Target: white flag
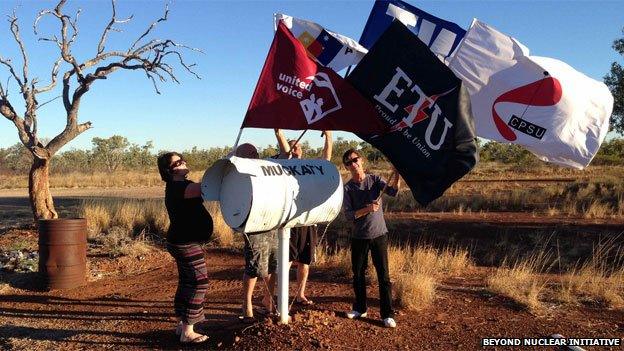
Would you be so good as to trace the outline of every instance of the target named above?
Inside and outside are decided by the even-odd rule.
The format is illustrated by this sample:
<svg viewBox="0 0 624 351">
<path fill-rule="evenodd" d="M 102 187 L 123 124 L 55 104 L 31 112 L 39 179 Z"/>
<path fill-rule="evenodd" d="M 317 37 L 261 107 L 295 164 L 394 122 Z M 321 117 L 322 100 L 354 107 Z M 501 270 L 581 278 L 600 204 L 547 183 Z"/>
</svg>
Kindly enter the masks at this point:
<svg viewBox="0 0 624 351">
<path fill-rule="evenodd" d="M 486 24 L 475 19 L 449 64 L 452 71 L 463 80 L 470 94 L 477 136 L 493 140 L 515 143 L 523 146 L 544 161 L 580 169 L 588 165 L 597 152 L 608 131 L 609 121 L 613 106 L 613 97 L 605 84 L 588 77 L 561 61 L 550 58 L 529 55 L 529 49 L 513 38 L 499 32 Z"/>
<path fill-rule="evenodd" d="M 282 14 L 274 14 L 275 28 L 280 20 L 283 20 L 285 24 L 296 38 L 302 43 L 308 52 L 322 65 L 331 68 L 337 72 L 351 65 L 356 65 L 368 51 L 356 41 L 348 37 L 332 32 L 313 22 L 296 18 Z"/>
</svg>

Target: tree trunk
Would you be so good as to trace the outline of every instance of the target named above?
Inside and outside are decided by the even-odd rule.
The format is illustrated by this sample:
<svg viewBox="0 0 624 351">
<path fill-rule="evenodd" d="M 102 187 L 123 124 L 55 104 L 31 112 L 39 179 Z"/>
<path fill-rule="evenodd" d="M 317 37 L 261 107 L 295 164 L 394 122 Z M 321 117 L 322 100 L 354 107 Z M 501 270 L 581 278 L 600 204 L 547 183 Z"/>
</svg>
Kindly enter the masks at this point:
<svg viewBox="0 0 624 351">
<path fill-rule="evenodd" d="M 50 159 L 41 159 L 35 156 L 33 162 L 29 175 L 29 196 L 35 222 L 40 219 L 51 219 L 58 218 L 58 214 L 55 210 L 52 197 L 50 192 L 49 179 L 49 169 Z"/>
</svg>

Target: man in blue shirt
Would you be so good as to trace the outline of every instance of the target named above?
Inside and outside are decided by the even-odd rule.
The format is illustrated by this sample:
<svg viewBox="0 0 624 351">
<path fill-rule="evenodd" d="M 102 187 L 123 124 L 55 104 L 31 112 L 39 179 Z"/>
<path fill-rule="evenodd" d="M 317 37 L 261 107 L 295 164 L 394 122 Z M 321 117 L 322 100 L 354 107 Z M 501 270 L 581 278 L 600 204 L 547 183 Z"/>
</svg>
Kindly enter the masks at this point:
<svg viewBox="0 0 624 351">
<path fill-rule="evenodd" d="M 396 327 L 392 305 L 391 281 L 389 276 L 387 246 L 387 229 L 383 214 L 380 195 L 384 193 L 395 197 L 399 189 L 399 176 L 395 169 L 389 183 L 385 183 L 379 176 L 364 173 L 364 160 L 356 149 L 349 149 L 344 153 L 342 160 L 344 165 L 351 174 L 351 178 L 344 186 L 343 206 L 346 218 L 354 222 L 351 243 L 353 279 L 355 298 L 352 311 L 347 313 L 347 317 L 351 319 L 367 316 L 366 289 L 366 272 L 369 250 L 378 276 L 381 316 L 384 326 L 391 328 Z"/>
</svg>

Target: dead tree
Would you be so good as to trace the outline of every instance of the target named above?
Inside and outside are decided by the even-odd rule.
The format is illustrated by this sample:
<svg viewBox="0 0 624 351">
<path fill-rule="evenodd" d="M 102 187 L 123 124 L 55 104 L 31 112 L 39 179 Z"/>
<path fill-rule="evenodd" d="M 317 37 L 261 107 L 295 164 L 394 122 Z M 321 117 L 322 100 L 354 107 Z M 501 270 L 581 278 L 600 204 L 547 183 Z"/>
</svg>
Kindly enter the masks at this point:
<svg viewBox="0 0 624 351">
<path fill-rule="evenodd" d="M 78 121 L 81 99 L 91 88 L 95 82 L 105 79 L 115 71 L 142 71 L 152 82 L 156 93 L 160 94 L 157 82 L 173 81 L 179 83 L 174 72 L 174 64 L 182 67 L 197 78 L 201 78 L 192 70 L 194 65 L 185 63 L 182 53 L 183 50 L 201 51 L 175 42 L 168 39 L 148 39 L 151 31 L 160 23 L 168 20 L 169 8 L 165 6 L 164 15 L 149 25 L 145 31 L 123 51 L 105 51 L 108 35 L 112 32 L 120 32 L 119 25 L 129 22 L 133 18 L 117 19 L 115 0 L 111 0 L 112 14 L 98 41 L 95 53 L 91 58 L 80 60 L 72 54 L 71 48 L 79 33 L 78 23 L 80 9 L 73 17 L 62 12 L 67 0 L 60 0 L 54 9 L 46 9 L 39 12 L 34 21 L 33 28 L 35 35 L 42 41 L 48 42 L 58 47 L 59 57 L 52 66 L 50 82 L 46 85 L 40 84 L 38 79 L 29 77 L 29 57 L 20 33 L 20 29 L 15 11 L 8 18 L 11 32 L 22 56 L 21 72 L 13 61 L 0 55 L 0 63 L 9 72 L 9 78 L 16 81 L 21 97 L 25 104 L 25 111 L 22 117 L 17 113 L 9 98 L 9 79 L 4 86 L 0 82 L 0 114 L 15 125 L 21 142 L 34 156 L 29 175 L 29 197 L 35 220 L 58 218 L 49 189 L 49 167 L 51 158 L 66 144 L 91 127 L 92 123 L 88 121 L 82 123 Z M 56 99 L 54 98 L 40 104 L 37 98 L 44 93 L 50 93 L 57 85 L 57 78 L 62 65 L 68 70 L 62 75 L 62 92 L 60 96 L 66 113 L 66 124 L 64 130 L 44 144 L 38 136 L 37 123 L 37 112 L 38 108 Z M 41 36 L 37 31 L 39 20 L 50 16 L 59 24 L 59 33 L 49 36 Z"/>
</svg>

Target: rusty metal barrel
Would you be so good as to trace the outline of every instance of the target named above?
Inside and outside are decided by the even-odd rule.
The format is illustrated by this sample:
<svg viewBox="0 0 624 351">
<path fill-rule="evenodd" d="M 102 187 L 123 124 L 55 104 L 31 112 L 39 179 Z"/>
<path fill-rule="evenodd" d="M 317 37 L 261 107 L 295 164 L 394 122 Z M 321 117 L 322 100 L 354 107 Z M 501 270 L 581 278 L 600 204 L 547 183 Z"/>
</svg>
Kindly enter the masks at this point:
<svg viewBox="0 0 624 351">
<path fill-rule="evenodd" d="M 48 290 L 75 288 L 86 284 L 86 258 L 87 236 L 87 221 L 83 218 L 74 218 L 70 219 L 39 220 L 39 262 L 38 267 L 39 275 Z"/>
</svg>

